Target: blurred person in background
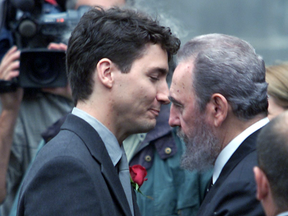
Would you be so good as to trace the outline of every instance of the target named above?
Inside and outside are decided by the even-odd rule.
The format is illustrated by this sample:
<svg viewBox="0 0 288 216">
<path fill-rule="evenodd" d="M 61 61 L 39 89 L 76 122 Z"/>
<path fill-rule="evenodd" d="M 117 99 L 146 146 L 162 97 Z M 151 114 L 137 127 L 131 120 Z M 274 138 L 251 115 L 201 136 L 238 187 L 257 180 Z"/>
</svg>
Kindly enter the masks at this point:
<svg viewBox="0 0 288 216">
<path fill-rule="evenodd" d="M 262 204 L 267 216 L 288 216 L 288 143 L 288 111 L 284 111 L 273 119 L 263 128 L 258 137 L 257 144 L 258 166 L 254 167 L 255 180 L 257 184 L 257 198 Z"/>
<path fill-rule="evenodd" d="M 73 104 L 71 98 L 70 86 L 60 88 L 50 89 L 32 92 L 19 88 L 14 92 L 4 93 L 0 94 L 1 103 L 0 128 L 1 174 L 1 198 L 3 202 L 1 209 L 2 215 L 9 215 L 10 209 L 13 203 L 17 191 L 21 181 L 32 159 L 36 153 L 39 143 L 42 139 L 41 134 L 49 126 L 66 113 L 71 111 Z M 12 47 L 3 58 L 0 67 L 0 76 L 2 80 L 9 80 L 19 75 L 19 59 L 20 53 L 16 47 Z M 65 44 L 51 44 L 48 49 L 62 49 Z"/>
<path fill-rule="evenodd" d="M 278 115 L 288 109 L 288 63 L 284 61 L 284 63 L 268 66 L 266 68 L 266 81 L 268 84 L 268 100 L 269 104 L 268 109 L 268 117 L 270 120 L 277 116 Z"/>
</svg>

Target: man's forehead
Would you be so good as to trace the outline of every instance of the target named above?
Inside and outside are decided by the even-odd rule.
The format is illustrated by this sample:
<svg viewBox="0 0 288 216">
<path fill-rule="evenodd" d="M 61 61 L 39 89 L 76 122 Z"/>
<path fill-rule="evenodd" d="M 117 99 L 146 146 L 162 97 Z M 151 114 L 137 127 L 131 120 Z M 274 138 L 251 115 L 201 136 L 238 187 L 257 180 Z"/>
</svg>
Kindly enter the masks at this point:
<svg viewBox="0 0 288 216">
<path fill-rule="evenodd" d="M 193 64 L 190 62 L 180 62 L 175 69 L 172 80 L 172 85 L 181 86 L 184 88 L 186 83 L 186 85 L 192 82 L 192 76 Z"/>
<path fill-rule="evenodd" d="M 191 62 L 183 62 L 179 64 L 178 64 L 174 72 L 172 79 L 170 90 L 170 96 L 176 99 L 180 96 L 184 94 L 190 94 L 188 93 L 192 92 L 192 70 L 193 64 L 192 66 Z"/>
<path fill-rule="evenodd" d="M 147 69 L 147 71 L 151 70 L 152 72 L 153 70 L 161 73 L 167 75 L 169 70 L 168 60 L 168 56 L 167 52 L 162 49 L 160 44 L 156 44 L 148 43 L 145 45 L 145 49 L 143 49 L 142 53 L 139 58 L 135 59 L 132 63 L 132 67 L 136 65 L 139 65 L 139 62 L 141 62 L 140 64 L 142 67 L 143 61 L 146 61 L 147 62 L 145 66 Z"/>
</svg>

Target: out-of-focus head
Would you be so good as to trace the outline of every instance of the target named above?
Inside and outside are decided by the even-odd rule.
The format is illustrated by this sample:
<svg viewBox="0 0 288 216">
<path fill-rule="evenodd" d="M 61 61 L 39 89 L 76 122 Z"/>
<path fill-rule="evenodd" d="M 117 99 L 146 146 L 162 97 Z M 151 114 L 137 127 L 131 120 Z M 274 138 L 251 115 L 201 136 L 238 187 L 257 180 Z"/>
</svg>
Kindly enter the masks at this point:
<svg viewBox="0 0 288 216">
<path fill-rule="evenodd" d="M 269 119 L 271 119 L 275 117 L 284 111 L 288 109 L 288 62 L 269 66 L 266 67 L 266 80 L 268 84 L 268 96 L 269 94 L 268 102 L 269 100 L 268 115 Z"/>
<path fill-rule="evenodd" d="M 88 99 L 92 92 L 94 83 L 92 78 L 97 64 L 101 59 L 106 58 L 110 60 L 124 73 L 128 73 L 131 68 L 133 62 L 143 56 L 148 45 L 158 44 L 168 55 L 168 59 L 179 50 L 180 40 L 171 34 L 170 29 L 162 26 L 155 20 L 140 12 L 132 9 L 115 7 L 105 10 L 96 7 L 91 9 L 83 15 L 80 21 L 73 31 L 69 40 L 67 52 L 67 70 L 68 76 L 71 86 L 74 102 Z"/>
<path fill-rule="evenodd" d="M 276 117 L 262 129 L 258 137 L 257 144 L 258 166 L 254 168 L 255 179 L 257 184 L 257 197 L 261 202 L 268 216 L 273 216 L 285 211 L 288 211 L 288 159 L 288 110 Z"/>
<path fill-rule="evenodd" d="M 170 89 L 170 99 L 172 102 L 169 123 L 172 126 L 178 126 L 182 135 L 186 136 L 187 148 L 191 147 L 190 152 L 192 155 L 188 161 L 193 159 L 200 161 L 203 167 L 206 162 L 211 165 L 216 159 L 220 152 L 219 142 L 214 129 L 215 125 L 210 125 L 207 123 L 209 118 L 206 114 L 207 108 L 207 104 L 215 99 L 216 106 L 219 101 L 226 101 L 231 108 L 231 114 L 241 120 L 247 120 L 252 119 L 259 114 L 267 115 L 267 84 L 265 81 L 265 65 L 263 60 L 255 52 L 254 48 L 247 42 L 236 37 L 220 34 L 209 34 L 196 37 L 186 43 L 179 51 L 177 55 L 177 66 L 174 72 Z M 218 119 L 217 127 L 222 124 L 223 120 Z M 203 126 L 203 130 L 199 132 L 199 123 Z M 205 129 L 209 128 L 210 136 Z M 205 156 L 205 161 L 202 160 Z"/>
</svg>

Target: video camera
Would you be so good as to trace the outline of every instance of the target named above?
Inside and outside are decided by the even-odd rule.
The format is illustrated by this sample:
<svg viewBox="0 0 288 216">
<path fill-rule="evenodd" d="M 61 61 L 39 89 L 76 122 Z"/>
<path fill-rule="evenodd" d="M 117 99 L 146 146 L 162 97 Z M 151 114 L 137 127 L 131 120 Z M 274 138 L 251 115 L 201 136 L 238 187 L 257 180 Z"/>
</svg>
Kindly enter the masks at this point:
<svg viewBox="0 0 288 216">
<path fill-rule="evenodd" d="M 55 6 L 47 3 L 43 0 L 0 0 L 0 29 L 5 28 L 12 32 L 14 44 L 21 50 L 20 63 L 20 74 L 17 80 L 11 81 L 0 82 L 0 93 L 15 90 L 19 86 L 25 88 L 63 87 L 67 85 L 67 82 L 65 66 L 65 52 L 63 51 L 50 50 L 46 49 L 47 45 L 52 42 L 66 42 L 72 30 L 77 24 L 82 16 L 90 7 L 88 6 L 82 6 L 77 9 L 79 10 L 69 10 L 63 11 Z"/>
</svg>

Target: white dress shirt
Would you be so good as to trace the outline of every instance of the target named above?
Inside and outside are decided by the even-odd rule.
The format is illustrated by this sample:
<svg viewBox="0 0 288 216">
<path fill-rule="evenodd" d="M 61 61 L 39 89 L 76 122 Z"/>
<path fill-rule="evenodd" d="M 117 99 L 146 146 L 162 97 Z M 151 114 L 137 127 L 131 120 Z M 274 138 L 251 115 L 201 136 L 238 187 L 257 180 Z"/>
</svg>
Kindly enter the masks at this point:
<svg viewBox="0 0 288 216">
<path fill-rule="evenodd" d="M 233 154 L 245 139 L 253 133 L 264 126 L 269 122 L 269 119 L 267 117 L 258 121 L 246 129 L 237 136 L 221 151 L 216 160 L 215 163 L 213 174 L 213 180 L 212 178 L 213 184 L 217 181 L 217 180 L 223 168 Z"/>
</svg>

